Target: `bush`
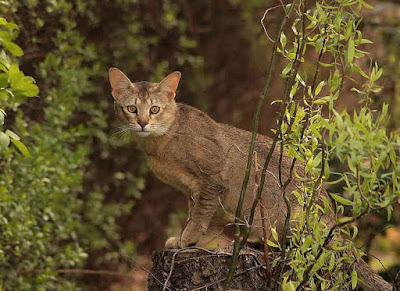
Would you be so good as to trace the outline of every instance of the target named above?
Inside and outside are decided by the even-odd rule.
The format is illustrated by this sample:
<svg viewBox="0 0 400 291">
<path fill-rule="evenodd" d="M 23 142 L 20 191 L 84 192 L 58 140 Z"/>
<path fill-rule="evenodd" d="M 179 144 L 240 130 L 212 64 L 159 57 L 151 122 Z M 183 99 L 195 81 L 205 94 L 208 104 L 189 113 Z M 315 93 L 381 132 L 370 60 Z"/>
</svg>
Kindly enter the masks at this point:
<svg viewBox="0 0 400 291">
<path fill-rule="evenodd" d="M 81 124 L 74 122 L 75 114 L 85 105 L 85 113 L 100 120 L 105 120 L 104 103 L 90 102 L 86 104 L 82 100 L 83 96 L 100 92 L 91 78 L 103 75 L 105 70 L 94 62 L 98 57 L 93 46 L 85 44 L 84 38 L 75 29 L 75 21 L 67 16 L 73 4 L 60 1 L 55 5 L 49 2 L 46 6 L 51 15 L 61 17 L 59 27 L 47 44 L 52 47 L 37 67 L 36 72 L 41 84 L 41 107 L 42 122 L 34 122 L 26 118 L 20 105 L 26 98 L 36 96 L 38 91 L 31 78 L 23 76 L 15 62 L 11 62 L 7 71 L 10 88 L 6 89 L 8 94 L 2 101 L 2 105 L 18 112 L 9 124 L 19 135 L 29 149 L 30 155 L 22 143 L 18 141 L 19 137 L 9 130 L 2 134 L 3 139 L 6 134 L 24 155 L 20 155 L 13 147 L 2 147 L 0 189 L 0 207 L 1 211 L 0 228 L 2 235 L 0 241 L 1 258 L 0 263 L 0 280 L 4 289 L 19 290 L 74 289 L 76 284 L 73 280 L 64 279 L 59 273 L 60 269 L 81 267 L 85 262 L 88 249 L 110 249 L 112 253 L 120 250 L 110 246 L 103 232 L 110 236 L 118 237 L 115 219 L 130 208 L 131 204 L 123 205 L 104 204 L 104 196 L 101 192 L 83 193 L 83 183 L 89 160 L 90 146 L 93 136 L 100 133 L 104 124 Z M 2 41 L 4 48 L 8 49 L 16 55 L 22 55 L 22 51 L 15 43 Z M 26 22 L 25 25 L 49 25 L 48 19 L 33 19 L 37 24 Z M 5 27 L 17 31 L 17 25 L 6 22 Z M 8 12 L 18 8 L 18 3 L 9 4 Z M 130 246 L 126 251 L 133 255 L 133 251 Z M 4 60 L 11 59 L 3 53 Z M 37 4 L 31 2 L 32 8 Z"/>
<path fill-rule="evenodd" d="M 108 113 L 113 111 L 108 89 L 104 95 L 102 84 L 106 82 L 107 69 L 112 64 L 133 68 L 142 64 L 148 50 L 162 40 L 157 37 L 139 29 L 144 22 L 138 10 L 141 6 L 136 0 L 98 3 L 94 1 L 45 1 L 4 1 L 0 11 L 6 15 L 10 22 L 1 18 L 0 25 L 5 28 L 0 33 L 3 48 L 15 57 L 0 53 L 0 68 L 4 73 L 0 75 L 0 106 L 10 113 L 7 119 L 4 111 L 0 111 L 1 123 L 5 120 L 8 130 L 0 131 L 1 156 L 0 197 L 0 284 L 4 289 L 19 290 L 42 290 L 47 289 L 72 290 L 86 284 L 79 280 L 79 276 L 67 277 L 63 274 L 72 268 L 77 270 L 88 267 L 96 269 L 108 264 L 128 263 L 126 256 L 135 256 L 134 244 L 129 240 L 123 241 L 116 221 L 129 212 L 144 186 L 144 160 L 137 152 L 133 152 L 124 140 L 115 140 L 110 144 L 107 133 L 110 127 Z M 163 16 L 159 19 L 165 24 L 165 34 L 177 33 L 181 35 L 177 48 L 182 51 L 178 59 L 163 55 L 157 57 L 155 68 L 139 69 L 153 78 L 159 78 L 167 72 L 169 63 L 185 64 L 194 71 L 201 71 L 201 60 L 192 54 L 191 49 L 197 45 L 186 36 L 184 23 L 176 19 L 176 5 L 160 2 Z M 121 147 L 112 159 L 127 159 L 134 153 L 134 166 L 129 173 L 118 172 L 114 175 L 108 168 L 102 168 L 101 164 L 111 160 L 110 153 L 117 146 Z M 104 29 L 104 21 L 109 21 L 116 29 L 107 30 L 107 40 L 88 39 L 88 29 L 98 30 Z M 18 68 L 16 59 L 20 55 L 24 68 L 35 76 L 41 90 L 39 98 L 33 98 L 24 103 L 28 97 L 38 96 L 38 90 L 32 78 L 24 76 Z M 22 49 L 11 40 L 17 37 L 18 25 L 21 31 L 18 39 L 27 55 L 22 57 Z M 111 196 L 106 195 L 122 187 L 127 195 Z M 121 18 L 117 20 L 109 17 L 110 11 L 117 11 Z M 17 147 L 8 148 L 8 138 Z M 95 286 L 100 287 L 98 279 Z M 170 45 L 177 45 L 171 40 Z"/>
</svg>

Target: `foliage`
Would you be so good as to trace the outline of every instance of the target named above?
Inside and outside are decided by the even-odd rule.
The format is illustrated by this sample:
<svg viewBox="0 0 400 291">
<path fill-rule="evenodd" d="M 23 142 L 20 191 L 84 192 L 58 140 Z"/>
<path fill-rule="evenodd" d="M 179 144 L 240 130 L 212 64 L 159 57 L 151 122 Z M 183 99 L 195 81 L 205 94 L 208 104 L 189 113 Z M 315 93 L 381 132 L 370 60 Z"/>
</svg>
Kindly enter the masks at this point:
<svg viewBox="0 0 400 291">
<path fill-rule="evenodd" d="M 128 263 L 125 257 L 135 255 L 134 244 L 129 240 L 123 240 L 117 221 L 130 212 L 144 185 L 144 159 L 123 140 L 109 140 L 107 134 L 111 124 L 107 122 L 112 106 L 108 91 L 105 95 L 101 85 L 111 64 L 128 71 L 133 68 L 155 80 L 167 73 L 168 66 L 184 66 L 195 75 L 202 76 L 202 59 L 194 55 L 192 50 L 197 44 L 186 35 L 185 21 L 177 18 L 178 7 L 168 1 L 160 1 L 162 13 L 159 27 L 163 27 L 163 32 L 146 33 L 146 13 L 140 13 L 141 5 L 134 0 L 98 3 L 94 1 L 70 0 L 44 1 L 25 1 L 3 1 L 1 9 L 9 21 L 1 18 L 0 38 L 4 49 L 0 55 L 0 106 L 11 113 L 6 120 L 5 112 L 1 110 L 1 123 L 7 122 L 8 130 L 0 133 L 2 143 L 0 189 L 0 285 L 5 290 L 75 290 L 86 283 L 78 280 L 80 276 L 66 277 L 61 273 L 69 269 L 92 268 L 97 269 L 106 264 Z M 180 53 L 173 58 L 162 53 L 156 57 L 149 67 L 141 67 L 155 45 L 166 41 L 158 36 L 163 34 Z M 117 172 L 114 176 L 109 169 L 100 166 L 108 160 L 134 160 L 127 173 Z M 31 71 L 38 82 L 41 91 L 39 99 L 22 103 L 39 92 L 32 78 L 24 76 L 18 66 L 16 57 L 22 57 L 24 67 Z M 106 27 L 108 39 L 94 39 L 87 29 L 100 30 Z M 23 33 L 18 38 L 25 53 L 14 41 L 19 27 Z M 178 45 L 169 36 L 176 33 L 180 35 Z M 7 147 L 9 137 L 23 155 L 13 147 Z M 118 20 L 109 16 L 113 11 L 121 16 Z M 114 28 L 111 32 L 104 23 L 108 21 Z M 124 189 L 118 197 L 116 189 Z"/>
<path fill-rule="evenodd" d="M 25 76 L 23 72 L 21 72 L 16 58 L 23 55 L 22 49 L 13 41 L 16 37 L 18 32 L 18 26 L 13 23 L 7 22 L 7 20 L 1 17 L 0 20 L 0 39 L 2 46 L 0 53 L 0 69 L 3 73 L 0 73 L 0 149 L 5 152 L 11 141 L 25 156 L 29 156 L 29 153 L 25 146 L 20 140 L 19 136 L 9 129 L 5 131 L 1 131 L 6 117 L 5 106 L 15 108 L 29 97 L 35 97 L 39 92 L 38 88 L 31 77 Z"/>
<path fill-rule="evenodd" d="M 314 48 L 319 57 L 312 82 L 301 83 L 308 78 L 291 70 L 291 79 L 296 79 L 291 88 L 285 112 L 286 119 L 280 130 L 283 144 L 288 148 L 291 155 L 305 165 L 304 193 L 298 193 L 297 198 L 305 210 L 298 218 L 300 223 L 290 234 L 292 245 L 287 251 L 293 269 L 284 275 L 284 286 L 307 287 L 312 288 L 321 283 L 321 289 L 338 290 L 347 285 L 354 289 L 357 284 L 357 276 L 355 272 L 342 272 L 333 280 L 334 272 L 343 268 L 343 263 L 350 264 L 363 253 L 350 242 L 357 236 L 357 228 L 348 225 L 368 213 L 374 211 L 386 211 L 388 219 L 391 219 L 393 201 L 398 198 L 400 184 L 399 177 L 399 137 L 388 133 L 386 128 L 388 107 L 385 103 L 380 114 L 371 108 L 372 96 L 382 89 L 376 83 L 382 75 L 383 70 L 375 63 L 371 63 L 368 74 L 358 60 L 369 54 L 362 50 L 362 45 L 372 43 L 363 37 L 359 27 L 359 13 L 362 8 L 372 8 L 365 1 L 342 1 L 332 5 L 324 1 L 319 1 L 314 11 L 305 11 L 301 3 L 298 9 L 299 16 L 308 18 L 308 23 L 302 28 L 296 23 L 301 23 L 301 17 L 294 21 L 292 29 L 297 38 L 292 49 L 285 49 L 283 43 L 281 53 L 293 64 L 304 56 L 304 52 L 296 53 L 302 41 L 305 49 L 309 46 Z M 346 77 L 350 79 L 351 91 L 356 92 L 361 108 L 350 115 L 347 111 L 337 112 L 337 100 L 341 97 Z M 329 201 L 325 198 L 322 205 L 313 200 L 325 179 L 332 185 L 344 182 L 343 193 L 329 193 L 337 206 L 333 209 L 329 206 Z M 335 224 L 329 225 L 320 221 L 320 215 L 334 211 Z M 334 254 L 339 250 L 349 250 L 348 254 L 337 259 Z M 328 64 L 324 62 L 324 56 L 331 56 L 334 60 Z M 319 73 L 328 76 L 320 81 L 316 82 Z M 295 102 L 292 98 L 297 94 L 301 97 L 300 102 Z M 329 249 L 326 244 L 336 235 Z M 335 173 L 332 168 L 341 168 Z M 311 241 L 315 243 L 311 246 L 307 245 Z M 335 165 L 335 161 L 339 161 L 339 166 Z"/>
<path fill-rule="evenodd" d="M 59 16 L 61 21 L 59 28 L 48 42 L 53 47 L 37 67 L 37 77 L 41 80 L 42 96 L 44 103 L 43 122 L 30 124 L 28 130 L 23 111 L 19 111 L 12 125 L 26 143 L 30 152 L 29 158 L 19 155 L 11 148 L 3 150 L 0 186 L 1 230 L 2 234 L 0 246 L 2 256 L 0 262 L 1 275 L 0 280 L 4 289 L 18 290 L 75 289 L 77 284 L 72 280 L 66 280 L 61 277 L 57 270 L 65 268 L 75 268 L 83 265 L 89 249 L 104 249 L 110 246 L 106 236 L 118 237 L 115 220 L 119 216 L 129 210 L 132 205 L 104 204 L 104 193 L 98 192 L 86 193 L 83 198 L 77 195 L 83 191 L 84 170 L 89 162 L 91 136 L 99 133 L 104 124 L 72 124 L 77 110 L 82 106 L 87 105 L 87 114 L 96 117 L 100 121 L 105 118 L 103 103 L 96 103 L 85 104 L 81 99 L 84 95 L 97 92 L 98 88 L 91 78 L 105 74 L 100 65 L 95 64 L 97 56 L 94 47 L 86 44 L 83 37 L 75 30 L 76 20 L 68 16 L 72 5 L 65 2 L 54 3 L 51 1 L 46 4 L 47 10 L 54 16 Z M 3 98 L 2 105 L 17 110 L 24 97 L 37 95 L 37 88 L 28 77 L 24 77 L 15 64 L 10 64 L 7 71 L 11 89 L 7 90 L 9 98 Z M 31 19 L 42 26 L 51 25 L 52 17 L 47 18 Z M 20 3 L 13 2 L 6 9 L 10 12 L 17 10 Z M 30 2 L 31 9 L 35 8 L 38 3 Z M 132 254 L 132 249 L 127 245 L 126 251 Z M 111 253 L 120 250 L 111 248 Z M 26 27 L 31 23 L 25 22 Z"/>
<path fill-rule="evenodd" d="M 293 226 L 289 221 L 292 210 L 288 202 L 284 236 L 269 241 L 269 245 L 281 248 L 281 256 L 273 262 L 282 281 L 282 290 L 314 290 L 319 286 L 324 290 L 342 290 L 345 286 L 356 289 L 358 278 L 356 270 L 348 272 L 347 266 L 354 266 L 354 261 L 364 253 L 351 242 L 357 235 L 358 229 L 350 224 L 372 211 L 385 211 L 389 220 L 393 211 L 392 203 L 397 200 L 400 189 L 399 145 L 400 137 L 390 133 L 386 130 L 388 105 L 384 104 L 380 113 L 372 108 L 374 94 L 380 92 L 381 88 L 377 83 L 383 72 L 376 63 L 370 63 L 368 74 L 361 60 L 369 54 L 361 49 L 372 41 L 364 39 L 359 29 L 361 8 L 372 8 L 364 1 L 317 1 L 315 9 L 310 9 L 305 1 L 294 1 L 285 8 L 291 20 L 291 33 L 281 31 L 275 45 L 279 42 L 277 50 L 288 62 L 280 74 L 286 81 L 286 88 L 281 101 L 281 114 L 274 131 L 275 137 L 271 152 L 276 144 L 280 148 L 281 156 L 285 151 L 293 160 L 294 170 L 287 181 L 278 176 L 284 200 L 288 201 L 288 195 L 294 195 L 304 211 L 294 214 L 293 219 L 299 222 Z M 359 100 L 360 108 L 351 114 L 345 111 L 339 112 L 338 102 L 348 86 L 354 92 L 353 96 Z M 336 207 L 332 207 L 330 200 L 321 188 L 326 183 L 344 188 L 342 192 L 329 194 Z M 302 187 L 292 193 L 286 193 L 286 185 L 294 175 L 302 182 Z M 290 270 L 281 269 L 283 262 L 289 262 Z M 301 70 L 314 62 L 314 70 Z M 269 162 L 268 157 L 262 171 L 266 172 Z M 261 193 L 263 185 L 262 181 L 257 193 Z"/>
</svg>

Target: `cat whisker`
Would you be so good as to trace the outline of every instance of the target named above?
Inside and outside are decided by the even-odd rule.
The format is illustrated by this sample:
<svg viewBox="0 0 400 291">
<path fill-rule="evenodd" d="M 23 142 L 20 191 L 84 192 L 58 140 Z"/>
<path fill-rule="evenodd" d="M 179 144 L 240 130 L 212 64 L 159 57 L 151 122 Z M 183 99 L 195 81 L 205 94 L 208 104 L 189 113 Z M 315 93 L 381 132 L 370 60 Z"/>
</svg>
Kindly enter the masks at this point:
<svg viewBox="0 0 400 291">
<path fill-rule="evenodd" d="M 110 131 L 109 136 L 112 136 L 120 133 L 126 130 L 126 126 L 124 125 L 122 126 L 121 126 L 114 128 Z"/>
<path fill-rule="evenodd" d="M 109 138 L 112 139 L 122 139 L 130 130 L 129 125 L 124 125 L 117 127 L 111 130 L 110 135 L 109 133 Z"/>
</svg>

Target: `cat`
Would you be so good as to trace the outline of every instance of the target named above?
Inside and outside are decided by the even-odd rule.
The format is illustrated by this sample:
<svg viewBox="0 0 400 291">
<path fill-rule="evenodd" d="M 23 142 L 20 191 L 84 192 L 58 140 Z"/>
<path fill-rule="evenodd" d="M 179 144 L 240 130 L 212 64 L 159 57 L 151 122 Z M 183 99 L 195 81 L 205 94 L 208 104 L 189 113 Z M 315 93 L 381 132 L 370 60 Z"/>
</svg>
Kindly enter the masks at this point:
<svg viewBox="0 0 400 291">
<path fill-rule="evenodd" d="M 136 135 L 141 148 L 146 152 L 150 168 L 159 179 L 189 196 L 189 210 L 186 225 L 181 235 L 169 238 L 165 244 L 165 248 L 183 248 L 196 244 L 209 228 L 222 229 L 233 222 L 247 163 L 247 157 L 252 133 L 228 125 L 216 122 L 205 113 L 193 107 L 175 101 L 176 92 L 181 76 L 181 72 L 172 72 L 159 83 L 143 82 L 132 83 L 124 73 L 115 68 L 110 68 L 109 74 L 116 115 L 126 128 Z M 265 218 L 267 222 L 266 236 L 270 237 L 272 228 L 276 229 L 280 238 L 283 234 L 286 209 L 278 179 L 279 163 L 279 146 L 273 153 L 265 180 L 263 195 Z M 361 259 L 357 264 L 361 272 L 360 276 L 373 290 L 391 290 L 390 285 L 372 271 Z M 242 209 L 241 223 L 246 223 L 254 199 L 256 186 L 254 171 L 252 171 Z M 260 161 L 264 160 L 270 149 L 272 138 L 257 134 L 255 150 Z M 261 212 L 256 211 L 253 225 L 251 229 L 250 240 L 260 241 L 263 236 Z M 282 159 L 282 180 L 286 181 L 290 172 L 292 159 L 284 155 Z M 294 195 L 289 195 L 291 209 L 294 214 L 302 208 Z M 286 192 L 290 193 L 302 185 L 295 177 L 287 187 Z M 379 289 L 378 287 L 385 283 L 387 289 Z M 322 188 L 320 197 L 327 194 Z M 299 167 L 295 169 L 299 174 L 303 170 Z"/>
</svg>

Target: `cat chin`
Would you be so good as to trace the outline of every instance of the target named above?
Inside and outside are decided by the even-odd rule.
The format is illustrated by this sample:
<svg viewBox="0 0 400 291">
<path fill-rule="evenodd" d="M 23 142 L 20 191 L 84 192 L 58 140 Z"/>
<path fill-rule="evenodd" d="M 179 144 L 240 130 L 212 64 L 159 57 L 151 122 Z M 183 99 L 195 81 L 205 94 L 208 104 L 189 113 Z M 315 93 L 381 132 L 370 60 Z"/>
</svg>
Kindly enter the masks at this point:
<svg viewBox="0 0 400 291">
<path fill-rule="evenodd" d="M 157 131 L 148 130 L 144 131 L 133 131 L 134 135 L 138 136 L 143 138 L 151 136 L 153 137 L 156 136 L 160 136 L 164 135 L 167 131 L 168 130 L 159 130 Z"/>
<path fill-rule="evenodd" d="M 135 132 L 135 136 L 136 135 L 140 137 L 147 137 L 151 135 L 151 132 L 147 131 L 137 131 L 139 132 Z"/>
</svg>

